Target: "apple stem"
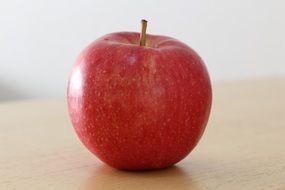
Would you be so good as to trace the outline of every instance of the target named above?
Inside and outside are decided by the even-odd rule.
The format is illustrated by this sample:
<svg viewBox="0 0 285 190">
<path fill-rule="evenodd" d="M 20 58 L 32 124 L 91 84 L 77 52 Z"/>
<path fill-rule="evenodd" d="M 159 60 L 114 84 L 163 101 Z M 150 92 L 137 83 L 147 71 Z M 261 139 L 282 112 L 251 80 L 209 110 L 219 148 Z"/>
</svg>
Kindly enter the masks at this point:
<svg viewBox="0 0 285 190">
<path fill-rule="evenodd" d="M 145 46 L 146 44 L 146 36 L 147 22 L 146 20 L 142 19 L 141 22 L 141 26 L 140 41 L 140 46 Z"/>
</svg>

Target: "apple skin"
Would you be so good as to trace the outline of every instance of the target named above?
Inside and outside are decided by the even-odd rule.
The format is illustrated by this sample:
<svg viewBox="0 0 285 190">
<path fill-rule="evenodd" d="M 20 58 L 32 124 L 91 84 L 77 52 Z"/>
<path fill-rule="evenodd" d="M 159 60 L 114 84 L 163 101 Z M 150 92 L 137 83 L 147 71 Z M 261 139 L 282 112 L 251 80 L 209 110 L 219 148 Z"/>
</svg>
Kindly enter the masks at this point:
<svg viewBox="0 0 285 190">
<path fill-rule="evenodd" d="M 146 35 L 146 46 L 139 46 L 140 33 L 128 32 L 118 32 L 103 36 L 88 46 L 79 56 L 71 72 L 68 83 L 67 97 L 69 114 L 76 133 L 85 146 L 101 160 L 112 167 L 128 170 L 144 170 L 164 168 L 172 165 L 178 162 L 188 155 L 198 142 L 202 135 L 206 126 L 211 108 L 212 96 L 211 84 L 207 70 L 202 60 L 196 52 L 185 44 L 175 39 L 164 36 Z"/>
</svg>

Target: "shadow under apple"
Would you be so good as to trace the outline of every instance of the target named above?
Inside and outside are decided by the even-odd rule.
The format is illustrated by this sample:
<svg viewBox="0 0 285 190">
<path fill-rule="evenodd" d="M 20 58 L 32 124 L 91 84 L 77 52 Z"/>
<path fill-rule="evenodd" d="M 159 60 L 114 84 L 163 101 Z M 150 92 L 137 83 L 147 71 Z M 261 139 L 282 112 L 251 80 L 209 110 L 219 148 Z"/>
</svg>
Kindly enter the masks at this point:
<svg viewBox="0 0 285 190">
<path fill-rule="evenodd" d="M 95 190 L 102 189 L 106 190 L 123 189 L 133 189 L 137 190 L 148 189 L 166 189 L 171 190 L 177 189 L 184 190 L 199 189 L 195 183 L 191 178 L 189 172 L 185 172 L 182 168 L 175 166 L 160 170 L 138 172 L 117 170 L 105 165 L 103 165 L 95 169 L 95 170 L 91 175 L 83 184 L 79 190 Z"/>
</svg>

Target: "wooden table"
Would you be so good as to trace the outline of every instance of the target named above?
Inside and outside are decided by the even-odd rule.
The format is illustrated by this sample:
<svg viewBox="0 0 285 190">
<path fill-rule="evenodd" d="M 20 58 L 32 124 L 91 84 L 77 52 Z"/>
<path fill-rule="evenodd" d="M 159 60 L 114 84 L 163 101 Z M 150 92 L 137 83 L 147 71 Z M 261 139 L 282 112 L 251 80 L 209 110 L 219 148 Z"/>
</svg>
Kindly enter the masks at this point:
<svg viewBox="0 0 285 190">
<path fill-rule="evenodd" d="M 196 190 L 243 189 L 255 190 L 260 189 L 285 190 L 285 79 L 263 79 L 244 81 L 220 83 L 214 86 L 214 102 L 210 120 L 204 136 L 194 151 L 185 159 L 175 166 L 164 170 L 148 172 L 126 172 L 113 169 L 105 165 L 98 160 L 81 145 L 74 132 L 68 119 L 65 101 L 61 100 L 34 100 L 5 103 L 0 103 L 0 190 L 41 190 L 45 189 L 54 190 L 73 189 L 92 190 L 112 190 L 169 189 L 182 190 L 191 189 Z"/>
</svg>

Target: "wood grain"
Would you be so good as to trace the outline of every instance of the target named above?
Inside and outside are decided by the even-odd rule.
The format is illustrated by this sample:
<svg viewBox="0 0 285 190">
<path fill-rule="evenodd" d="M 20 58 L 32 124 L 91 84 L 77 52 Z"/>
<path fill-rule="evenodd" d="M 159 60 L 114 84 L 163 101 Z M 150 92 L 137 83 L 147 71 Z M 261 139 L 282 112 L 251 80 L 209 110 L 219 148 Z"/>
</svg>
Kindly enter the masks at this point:
<svg viewBox="0 0 285 190">
<path fill-rule="evenodd" d="M 214 102 L 211 117 L 205 133 L 201 141 L 194 151 L 185 159 L 175 166 L 164 170 L 145 172 L 126 172 L 113 169 L 105 165 L 98 160 L 81 145 L 74 132 L 68 119 L 65 101 L 61 100 L 34 100 L 4 103 L 0 104 L 0 190 L 26 190 L 51 189 L 55 190 L 72 189 L 92 190 L 103 189 L 107 190 L 134 189 L 179 189 L 183 190 L 250 189 L 266 189 L 285 190 L 285 79 L 262 79 L 260 80 L 236 81 L 221 83 L 214 85 Z"/>
</svg>

